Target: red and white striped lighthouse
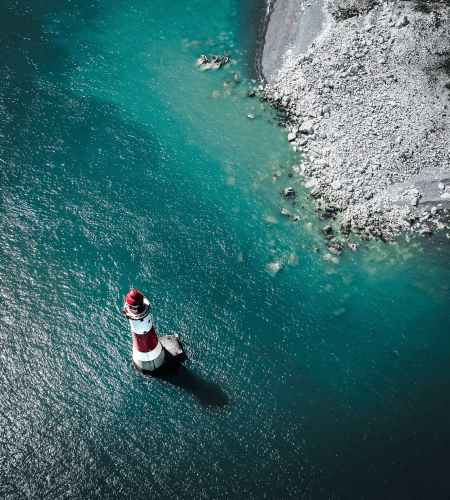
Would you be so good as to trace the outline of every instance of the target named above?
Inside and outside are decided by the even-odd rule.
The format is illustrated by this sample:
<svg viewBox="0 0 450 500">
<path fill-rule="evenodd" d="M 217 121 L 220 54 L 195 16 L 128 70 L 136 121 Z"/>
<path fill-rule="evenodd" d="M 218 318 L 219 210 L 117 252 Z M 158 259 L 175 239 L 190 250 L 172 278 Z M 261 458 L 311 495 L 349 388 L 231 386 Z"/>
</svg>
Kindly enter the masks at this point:
<svg viewBox="0 0 450 500">
<path fill-rule="evenodd" d="M 157 336 L 153 324 L 152 317 L 150 313 L 151 307 L 148 299 L 142 293 L 135 289 L 133 289 L 127 294 L 123 309 L 124 314 L 129 318 L 132 332 L 133 342 L 133 363 L 138 370 L 145 372 L 151 372 L 162 366 L 165 360 L 165 350 Z"/>
</svg>

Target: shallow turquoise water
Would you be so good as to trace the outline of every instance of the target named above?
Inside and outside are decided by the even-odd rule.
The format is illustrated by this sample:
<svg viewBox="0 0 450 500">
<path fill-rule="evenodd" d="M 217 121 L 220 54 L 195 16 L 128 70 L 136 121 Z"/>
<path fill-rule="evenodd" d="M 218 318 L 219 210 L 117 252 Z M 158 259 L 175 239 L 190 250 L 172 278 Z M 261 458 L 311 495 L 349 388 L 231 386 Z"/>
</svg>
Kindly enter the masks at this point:
<svg viewBox="0 0 450 500">
<path fill-rule="evenodd" d="M 284 130 L 276 126 L 273 112 L 246 95 L 256 74 L 254 40 L 265 5 L 227 0 L 219 6 L 200 0 L 189 2 L 37 2 L 7 3 L 0 8 L 2 41 L 0 90 L 1 140 L 1 326 L 0 493 L 4 499 L 189 498 L 416 498 L 445 496 L 449 486 L 446 474 L 450 374 L 448 368 L 450 275 L 449 240 L 443 232 L 428 243 L 422 238 L 400 239 L 393 245 L 366 243 L 356 252 L 328 260 L 320 222 L 300 176 L 287 177 L 299 159 L 288 147 Z M 159 334 L 179 332 L 191 360 L 177 378 L 167 381 L 140 376 L 131 367 L 131 335 L 120 306 L 129 287 L 138 287 L 150 298 Z M 201 73 L 194 63 L 200 53 L 231 53 L 232 64 L 218 71 Z M 280 190 L 291 184 L 298 190 L 297 207 L 281 199 Z M 283 207 L 302 217 L 296 225 L 279 214 Z M 281 262 L 283 269 L 274 275 L 269 264 Z"/>
</svg>

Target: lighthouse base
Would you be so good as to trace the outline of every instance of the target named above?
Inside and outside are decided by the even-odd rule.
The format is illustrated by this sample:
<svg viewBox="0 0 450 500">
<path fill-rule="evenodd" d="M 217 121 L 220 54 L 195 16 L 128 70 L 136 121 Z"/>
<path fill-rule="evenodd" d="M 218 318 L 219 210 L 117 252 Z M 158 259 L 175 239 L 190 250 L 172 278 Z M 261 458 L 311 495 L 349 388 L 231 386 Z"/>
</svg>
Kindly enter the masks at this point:
<svg viewBox="0 0 450 500">
<path fill-rule="evenodd" d="M 141 352 L 133 348 L 133 363 L 136 368 L 140 371 L 145 373 L 154 371 L 161 367 L 165 363 L 166 351 L 159 341 L 155 349 L 149 352 Z"/>
<path fill-rule="evenodd" d="M 178 334 L 171 335 L 166 335 L 160 338 L 160 342 L 166 351 L 166 356 L 167 360 L 177 361 L 181 363 L 188 359 L 182 345 Z"/>
<path fill-rule="evenodd" d="M 161 346 L 161 350 L 157 357 L 153 359 L 141 359 L 143 358 L 142 354 L 133 349 L 133 366 L 140 372 L 146 374 L 157 374 L 166 369 L 170 370 L 188 359 L 186 354 L 181 344 L 178 334 L 168 335 L 159 338 L 159 345 Z"/>
</svg>

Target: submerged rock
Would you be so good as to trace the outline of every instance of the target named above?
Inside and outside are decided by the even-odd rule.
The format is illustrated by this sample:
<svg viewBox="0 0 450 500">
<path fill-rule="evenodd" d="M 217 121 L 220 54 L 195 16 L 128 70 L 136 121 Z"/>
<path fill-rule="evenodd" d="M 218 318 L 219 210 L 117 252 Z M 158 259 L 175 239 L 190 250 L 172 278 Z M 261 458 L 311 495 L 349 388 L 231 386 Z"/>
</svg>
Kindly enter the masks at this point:
<svg viewBox="0 0 450 500">
<path fill-rule="evenodd" d="M 330 225 L 326 225 L 328 226 L 324 226 L 321 230 L 322 233 L 326 235 L 328 235 L 332 233 L 332 226 Z"/>
<path fill-rule="evenodd" d="M 271 274 L 275 274 L 283 268 L 282 263 L 278 262 L 271 262 L 273 263 L 268 263 L 267 262 L 266 267 Z"/>
</svg>

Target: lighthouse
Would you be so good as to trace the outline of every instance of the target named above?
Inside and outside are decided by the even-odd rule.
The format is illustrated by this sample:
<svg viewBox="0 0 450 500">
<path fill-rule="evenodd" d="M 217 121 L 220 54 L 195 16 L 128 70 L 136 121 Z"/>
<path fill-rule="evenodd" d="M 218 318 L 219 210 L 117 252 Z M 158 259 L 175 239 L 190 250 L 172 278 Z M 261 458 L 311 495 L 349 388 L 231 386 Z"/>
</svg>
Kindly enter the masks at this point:
<svg viewBox="0 0 450 500">
<path fill-rule="evenodd" d="M 157 336 L 153 324 L 152 316 L 150 313 L 151 308 L 149 300 L 138 290 L 132 288 L 127 295 L 124 303 L 123 312 L 129 319 L 131 327 L 133 342 L 133 364 L 140 372 L 153 372 L 164 364 L 166 355 L 166 351 Z"/>
</svg>

